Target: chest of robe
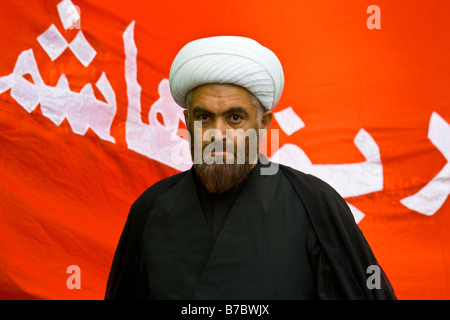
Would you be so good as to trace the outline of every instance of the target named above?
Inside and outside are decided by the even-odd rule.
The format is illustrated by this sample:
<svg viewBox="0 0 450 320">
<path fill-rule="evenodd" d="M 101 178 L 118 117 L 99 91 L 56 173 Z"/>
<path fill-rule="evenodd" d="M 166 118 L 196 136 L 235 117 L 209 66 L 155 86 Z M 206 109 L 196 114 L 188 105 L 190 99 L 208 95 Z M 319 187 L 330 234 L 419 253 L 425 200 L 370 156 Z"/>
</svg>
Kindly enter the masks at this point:
<svg viewBox="0 0 450 320">
<path fill-rule="evenodd" d="M 149 299 L 310 299 L 315 297 L 315 283 L 310 261 L 310 257 L 307 243 L 312 227 L 303 204 L 288 181 L 281 172 L 271 176 L 261 175 L 257 172 L 252 172 L 239 194 L 234 201 L 224 223 L 215 240 L 208 229 L 197 193 L 192 174 L 188 174 L 173 186 L 160 197 L 151 210 L 143 232 L 141 252 L 141 267 L 147 276 Z"/>
</svg>

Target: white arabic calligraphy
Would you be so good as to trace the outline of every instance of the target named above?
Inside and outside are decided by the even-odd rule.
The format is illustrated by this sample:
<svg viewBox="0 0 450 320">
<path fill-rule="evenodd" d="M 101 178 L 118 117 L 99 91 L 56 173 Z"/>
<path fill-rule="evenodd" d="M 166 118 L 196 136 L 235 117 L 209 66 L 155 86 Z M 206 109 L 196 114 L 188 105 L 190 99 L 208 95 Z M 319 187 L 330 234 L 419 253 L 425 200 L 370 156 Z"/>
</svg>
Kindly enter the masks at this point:
<svg viewBox="0 0 450 320">
<path fill-rule="evenodd" d="M 443 155 L 447 161 L 447 163 L 438 174 L 419 191 L 415 194 L 401 200 L 401 203 L 408 208 L 425 215 L 430 216 L 436 213 L 444 203 L 450 194 L 450 125 L 439 115 L 434 111 L 430 119 L 428 137 L 429 139 Z"/>
<path fill-rule="evenodd" d="M 11 88 L 11 95 L 27 112 L 31 113 L 37 106 L 40 102 L 42 113 L 56 125 L 59 126 L 65 117 L 67 119 L 74 133 L 84 135 L 90 127 L 101 139 L 114 142 L 114 138 L 110 134 L 110 128 L 116 112 L 116 102 L 115 93 L 110 84 L 104 72 L 96 83 L 96 86 L 103 95 L 107 103 L 96 99 L 91 84 L 86 84 L 79 93 L 70 91 L 67 79 L 64 74 L 60 76 L 57 84 L 54 88 L 45 84 L 39 72 L 35 58 L 31 48 L 22 52 L 19 56 L 12 74 L 0 78 L 0 93 L 1 93 Z M 30 73 L 33 83 L 29 82 L 23 76 Z"/>
<path fill-rule="evenodd" d="M 141 88 L 137 80 L 137 67 L 136 63 L 137 55 L 137 48 L 134 41 L 134 20 L 127 28 L 123 35 L 125 53 L 126 57 L 125 64 L 125 77 L 127 86 L 128 106 L 128 110 L 126 124 L 126 139 L 128 148 L 148 157 L 154 159 L 181 171 L 189 169 L 192 164 L 188 142 L 177 135 L 180 120 L 184 123 L 183 109 L 178 106 L 173 99 L 170 93 L 169 84 L 167 79 L 163 79 L 160 83 L 158 89 L 160 97 L 152 106 L 149 113 L 149 126 L 141 121 Z M 179 154 L 185 157 L 180 161 L 174 161 L 173 152 L 174 148 L 185 150 Z M 164 121 L 164 126 L 156 119 L 159 112 L 162 116 Z"/>
<path fill-rule="evenodd" d="M 383 188 L 383 169 L 379 147 L 367 131 L 361 129 L 355 137 L 354 142 L 357 147 L 366 158 L 366 162 L 343 164 L 313 164 L 305 153 L 299 146 L 292 144 L 284 144 L 270 159 L 279 162 L 301 171 L 318 177 L 330 184 L 343 198 L 359 196 L 382 190 Z M 280 117 L 276 112 L 275 116 L 281 128 L 290 135 L 304 127 L 304 124 L 290 107 L 278 113 L 284 113 L 288 112 L 289 116 Z M 365 214 L 349 203 L 348 204 L 355 218 L 358 223 L 362 220 Z"/>
</svg>

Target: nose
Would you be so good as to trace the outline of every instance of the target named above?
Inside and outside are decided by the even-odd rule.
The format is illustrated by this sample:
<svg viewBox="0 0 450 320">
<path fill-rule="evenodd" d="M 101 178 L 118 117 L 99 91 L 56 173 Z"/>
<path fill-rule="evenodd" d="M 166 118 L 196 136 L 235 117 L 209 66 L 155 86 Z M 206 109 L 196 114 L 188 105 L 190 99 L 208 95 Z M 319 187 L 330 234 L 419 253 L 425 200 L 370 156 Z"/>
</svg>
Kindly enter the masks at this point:
<svg viewBox="0 0 450 320">
<path fill-rule="evenodd" d="M 216 120 L 215 125 L 215 129 L 221 132 L 223 139 L 225 139 L 226 135 L 226 131 L 229 127 L 227 123 L 222 117 L 218 117 Z"/>
</svg>

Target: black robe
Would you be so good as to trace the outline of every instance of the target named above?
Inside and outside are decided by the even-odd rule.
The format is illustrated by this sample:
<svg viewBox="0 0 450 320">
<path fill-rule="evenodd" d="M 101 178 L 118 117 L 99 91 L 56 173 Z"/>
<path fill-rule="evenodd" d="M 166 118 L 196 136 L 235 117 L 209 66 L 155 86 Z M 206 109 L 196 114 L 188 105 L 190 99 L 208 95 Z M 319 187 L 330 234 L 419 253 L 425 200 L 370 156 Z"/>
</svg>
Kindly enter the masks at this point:
<svg viewBox="0 0 450 320">
<path fill-rule="evenodd" d="M 346 203 L 329 185 L 313 176 L 304 174 L 289 167 L 270 163 L 264 167 L 278 166 L 275 175 L 261 175 L 261 170 L 264 166 L 259 162 L 242 185 L 220 197 L 208 196 L 198 183 L 193 169 L 162 180 L 145 191 L 132 206 L 115 254 L 106 290 L 106 299 L 344 299 L 395 299 L 395 294 L 381 267 L 381 288 L 370 289 L 367 283 L 369 265 L 379 265 Z"/>
</svg>

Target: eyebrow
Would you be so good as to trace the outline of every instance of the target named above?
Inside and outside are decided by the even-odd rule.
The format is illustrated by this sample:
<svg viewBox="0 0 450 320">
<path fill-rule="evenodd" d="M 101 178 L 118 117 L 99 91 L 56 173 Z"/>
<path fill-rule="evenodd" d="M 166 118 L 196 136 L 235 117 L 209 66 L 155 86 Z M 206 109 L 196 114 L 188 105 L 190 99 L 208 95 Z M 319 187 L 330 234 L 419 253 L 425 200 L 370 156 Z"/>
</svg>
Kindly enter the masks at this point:
<svg viewBox="0 0 450 320">
<path fill-rule="evenodd" d="M 232 113 L 237 113 L 241 114 L 245 116 L 248 116 L 248 112 L 243 108 L 239 106 L 235 106 L 237 107 L 232 107 L 224 111 L 221 115 L 226 115 Z M 201 113 L 205 113 L 209 115 L 214 115 L 214 113 L 205 108 L 200 106 L 197 106 L 193 108 L 193 114 Z"/>
<path fill-rule="evenodd" d="M 210 115 L 214 114 L 205 108 L 198 106 L 197 106 L 193 108 L 192 112 L 193 114 L 200 113 L 205 113 Z"/>
</svg>

